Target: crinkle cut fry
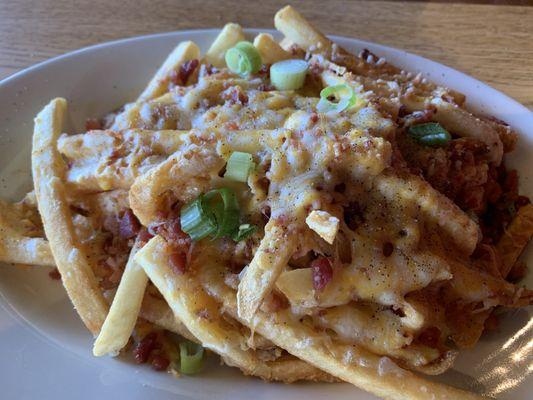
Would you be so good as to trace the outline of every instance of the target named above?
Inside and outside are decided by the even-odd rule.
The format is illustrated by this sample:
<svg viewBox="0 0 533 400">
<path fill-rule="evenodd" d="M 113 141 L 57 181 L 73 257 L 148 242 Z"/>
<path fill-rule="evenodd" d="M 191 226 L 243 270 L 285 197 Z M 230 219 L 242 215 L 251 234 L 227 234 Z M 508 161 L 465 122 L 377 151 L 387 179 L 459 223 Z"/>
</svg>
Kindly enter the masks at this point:
<svg viewBox="0 0 533 400">
<path fill-rule="evenodd" d="M 511 223 L 504 232 L 496 247 L 503 259 L 501 273 L 503 277 L 507 276 L 512 268 L 527 245 L 533 234 L 533 204 L 528 204 L 518 210 L 517 214 Z"/>
<path fill-rule="evenodd" d="M 262 362 L 251 351 L 243 350 L 240 343 L 245 339 L 238 330 L 228 324 L 224 324 L 219 314 L 219 306 L 201 287 L 191 274 L 176 274 L 167 264 L 166 245 L 163 238 L 156 236 L 138 252 L 135 260 L 143 267 L 150 279 L 160 291 L 176 316 L 182 320 L 193 335 L 206 347 L 224 357 L 228 364 L 239 367 L 243 372 L 269 380 L 293 381 L 301 379 L 290 374 L 296 374 L 303 377 L 302 372 L 307 374 L 314 372 L 313 376 L 319 379 L 324 376 L 319 371 L 305 367 L 301 364 L 295 367 L 297 360 L 291 360 L 284 365 L 284 361 L 276 362 Z"/>
<path fill-rule="evenodd" d="M 95 341 L 93 348 L 93 354 L 96 356 L 102 356 L 107 354 L 116 355 L 127 343 L 133 331 L 140 310 L 148 279 L 143 269 L 134 260 L 135 255 L 140 245 L 137 241 L 130 253 L 126 266 L 107 316 L 103 324 L 99 334 Z"/>
<path fill-rule="evenodd" d="M 386 198 L 390 201 L 395 201 L 399 200 L 416 202 L 420 207 L 423 213 L 446 232 L 449 237 L 456 245 L 460 249 L 466 254 L 472 254 L 476 247 L 479 239 L 479 229 L 476 223 L 472 220 L 456 205 L 450 200 L 439 192 L 431 187 L 428 183 L 421 178 L 411 175 L 407 175 L 400 177 L 389 172 L 376 177 L 374 181 L 374 189 L 378 191 Z"/>
<path fill-rule="evenodd" d="M 57 97 L 49 103 L 37 116 L 35 120 L 32 154 L 32 170 L 39 211 L 43 221 L 44 230 L 49 241 L 51 250 L 62 277 L 62 281 L 73 304 L 81 318 L 89 330 L 95 335 L 99 332 L 107 314 L 108 306 L 100 290 L 84 249 L 77 240 L 70 210 L 67 201 L 64 185 L 62 181 L 65 171 L 65 165 L 56 147 L 58 138 L 61 132 L 62 124 L 66 110 L 66 100 Z"/>
<path fill-rule="evenodd" d="M 265 227 L 265 235 L 260 244 L 239 285 L 237 297 L 238 315 L 242 318 L 248 321 L 252 320 L 255 313 L 260 306 L 264 299 L 270 292 L 274 286 L 277 278 L 288 263 L 294 252 L 296 244 L 296 235 L 289 233 L 287 227 L 282 226 L 278 220 L 271 218 Z"/>
</svg>

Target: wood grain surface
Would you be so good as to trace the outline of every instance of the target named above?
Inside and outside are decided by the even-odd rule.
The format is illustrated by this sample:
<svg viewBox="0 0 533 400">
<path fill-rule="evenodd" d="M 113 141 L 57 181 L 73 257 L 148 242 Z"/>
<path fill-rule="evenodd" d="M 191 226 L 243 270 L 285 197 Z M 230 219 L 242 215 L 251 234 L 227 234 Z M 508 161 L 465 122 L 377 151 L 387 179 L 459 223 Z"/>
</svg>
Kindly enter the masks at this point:
<svg viewBox="0 0 533 400">
<path fill-rule="evenodd" d="M 294 1 L 292 4 L 325 33 L 349 36 L 404 49 L 446 64 L 484 81 L 533 109 L 533 7 L 498 5 L 402 2 L 320 0 Z M 110 40 L 144 34 L 182 29 L 221 27 L 225 22 L 234 21 L 246 27 L 272 27 L 274 12 L 289 2 L 273 0 L 250 1 L 194 0 L 179 1 L 175 0 L 0 0 L 0 79 L 26 67 L 54 56 L 85 46 Z"/>
</svg>

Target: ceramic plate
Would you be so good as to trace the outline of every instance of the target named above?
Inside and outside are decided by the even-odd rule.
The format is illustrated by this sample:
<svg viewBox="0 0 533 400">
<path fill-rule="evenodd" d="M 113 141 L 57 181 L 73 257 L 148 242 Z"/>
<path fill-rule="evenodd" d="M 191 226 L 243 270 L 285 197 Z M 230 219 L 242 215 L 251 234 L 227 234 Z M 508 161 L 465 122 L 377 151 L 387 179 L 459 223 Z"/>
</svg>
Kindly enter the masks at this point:
<svg viewBox="0 0 533 400">
<path fill-rule="evenodd" d="M 55 399 L 68 393 L 70 398 L 85 399 L 116 397 L 134 399 L 139 398 L 250 399 L 321 399 L 327 396 L 342 399 L 368 400 L 375 398 L 348 384 L 268 384 L 256 379 L 244 377 L 237 370 L 219 366 L 217 360 L 212 360 L 202 375 L 175 380 L 169 375 L 152 371 L 148 366 L 138 366 L 122 359 L 96 359 L 91 356 L 92 338 L 75 313 L 60 283 L 49 278 L 45 268 L 18 269 L 0 265 L 0 288 L 2 309 L 0 309 L 0 380 L 3 384 L 1 397 L 8 399 Z M 53 97 L 62 96 L 69 101 L 68 132 L 82 132 L 86 117 L 98 117 L 134 99 L 175 45 L 181 40 L 193 40 L 205 51 L 217 33 L 216 29 L 166 33 L 123 40 L 90 47 L 47 61 L 16 74 L 0 83 L 0 197 L 15 200 L 31 189 L 30 148 L 34 115 Z M 462 353 L 455 367 L 436 379 L 482 393 L 492 393 L 503 399 L 526 399 L 533 391 L 532 307 L 504 314 L 498 331 L 484 336 L 476 348 Z M 508 163 L 520 171 L 522 193 L 533 196 L 530 155 L 533 148 L 533 113 L 518 103 L 483 83 L 445 66 L 399 50 L 348 38 L 332 38 L 348 49 L 357 52 L 365 47 L 406 70 L 420 72 L 434 81 L 465 93 L 468 106 L 474 111 L 492 115 L 507 122 L 521 134 L 517 150 Z M 532 248 L 525 256 L 531 262 Z M 260 31 L 248 30 L 250 37 Z"/>
</svg>

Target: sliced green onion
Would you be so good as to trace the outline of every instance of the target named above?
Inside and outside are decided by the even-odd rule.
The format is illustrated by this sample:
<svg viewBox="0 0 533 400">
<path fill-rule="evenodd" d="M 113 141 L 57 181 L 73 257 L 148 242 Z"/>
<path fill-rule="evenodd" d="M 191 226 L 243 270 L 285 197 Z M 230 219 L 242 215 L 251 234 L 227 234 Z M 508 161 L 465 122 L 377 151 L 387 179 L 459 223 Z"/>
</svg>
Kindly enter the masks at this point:
<svg viewBox="0 0 533 400">
<path fill-rule="evenodd" d="M 271 83 L 279 90 L 297 90 L 303 86 L 308 68 L 308 64 L 305 60 L 293 59 L 291 60 L 286 60 L 278 62 L 272 65 L 270 69 L 270 75 Z"/>
<path fill-rule="evenodd" d="M 199 240 L 204 238 L 216 231 L 217 229 L 216 221 L 213 217 L 211 212 L 205 203 L 202 196 L 199 196 L 198 198 L 181 209 L 181 229 L 190 236 L 192 240 Z"/>
<path fill-rule="evenodd" d="M 449 132 L 445 129 L 438 123 L 430 122 L 432 123 L 426 123 L 410 126 L 408 132 L 411 137 L 421 144 L 426 146 L 437 147 L 446 145 L 452 138 Z"/>
<path fill-rule="evenodd" d="M 213 237 L 213 239 L 223 237 L 231 237 L 238 228 L 240 216 L 239 205 L 235 193 L 230 188 L 222 188 L 218 189 L 215 189 L 205 194 L 204 199 L 208 203 L 216 223 L 216 232 Z M 219 202 L 221 198 L 223 202 Z"/>
<path fill-rule="evenodd" d="M 226 51 L 225 60 L 227 65 L 230 70 L 241 75 L 245 75 L 258 72 L 261 68 L 262 64 L 262 60 L 259 52 L 253 45 L 252 43 L 245 41 L 241 41 L 234 47 Z"/>
<path fill-rule="evenodd" d="M 184 374 L 194 374 L 200 372 L 203 367 L 203 363 L 204 349 L 201 345 L 188 341 L 183 342 L 179 343 L 180 351 L 180 372 Z"/>
<path fill-rule="evenodd" d="M 237 242 L 247 239 L 250 236 L 256 231 L 257 227 L 257 226 L 250 224 L 241 224 L 238 229 L 238 230 L 234 236 L 233 235 L 233 240 Z"/>
<path fill-rule="evenodd" d="M 252 155 L 248 153 L 242 152 L 233 152 L 229 158 L 227 162 L 226 171 L 224 177 L 237 181 L 242 182 L 247 182 L 248 177 L 249 173 L 253 170 L 255 166 Z"/>
<path fill-rule="evenodd" d="M 320 93 L 320 100 L 317 106 L 317 110 L 324 113 L 332 111 L 339 113 L 342 111 L 355 105 L 357 101 L 357 98 L 353 89 L 345 83 L 324 88 Z M 333 97 L 335 101 L 329 99 Z"/>
</svg>

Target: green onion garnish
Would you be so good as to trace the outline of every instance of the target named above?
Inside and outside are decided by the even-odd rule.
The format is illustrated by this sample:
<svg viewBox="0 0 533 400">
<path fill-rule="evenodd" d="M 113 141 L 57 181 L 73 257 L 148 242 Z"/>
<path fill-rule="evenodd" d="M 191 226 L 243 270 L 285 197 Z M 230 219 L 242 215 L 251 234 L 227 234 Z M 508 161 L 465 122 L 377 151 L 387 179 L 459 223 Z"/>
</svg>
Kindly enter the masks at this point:
<svg viewBox="0 0 533 400">
<path fill-rule="evenodd" d="M 437 147 L 443 146 L 447 144 L 452 138 L 449 132 L 445 129 L 438 123 L 430 122 L 432 123 L 426 123 L 410 126 L 408 132 L 411 137 L 421 144 L 426 146 Z"/>
<path fill-rule="evenodd" d="M 213 237 L 213 239 L 223 237 L 231 237 L 238 228 L 240 215 L 239 206 L 235 193 L 231 189 L 225 188 L 212 190 L 204 195 L 205 201 L 209 204 L 217 226 L 216 232 Z"/>
<path fill-rule="evenodd" d="M 212 213 L 202 196 L 199 196 L 198 198 L 181 209 L 181 229 L 186 233 L 194 240 L 199 240 L 204 238 L 213 233 L 217 230 L 216 220 L 212 217 Z"/>
<path fill-rule="evenodd" d="M 194 374 L 200 372 L 203 367 L 203 363 L 204 349 L 201 345 L 188 341 L 183 342 L 179 343 L 180 351 L 180 372 L 184 374 Z"/>
<path fill-rule="evenodd" d="M 243 240 L 252 234 L 256 227 L 249 224 L 244 224 L 240 225 L 240 209 L 237 198 L 233 190 L 228 188 L 218 188 L 210 191 L 204 195 L 201 195 L 196 199 L 181 209 L 181 229 L 190 236 L 192 240 L 200 240 L 208 236 L 214 239 L 223 237 L 227 237 L 237 241 Z"/>
<path fill-rule="evenodd" d="M 354 90 L 346 84 L 341 84 L 324 88 L 320 93 L 320 100 L 317 106 L 317 110 L 324 113 L 332 111 L 339 113 L 342 111 L 355 105 L 357 100 Z"/>
<path fill-rule="evenodd" d="M 258 72 L 261 68 L 262 64 L 262 60 L 259 52 L 253 45 L 252 43 L 245 41 L 241 41 L 232 48 L 226 51 L 225 60 L 227 65 L 230 70 L 241 75 L 245 75 Z"/>
<path fill-rule="evenodd" d="M 295 90 L 300 88 L 303 86 L 308 68 L 307 61 L 296 59 L 291 60 L 286 60 L 278 62 L 272 65 L 270 69 L 270 75 L 271 83 L 279 90 Z"/>
<path fill-rule="evenodd" d="M 237 232 L 236 233 L 233 237 L 233 239 L 237 242 L 238 242 L 247 238 L 253 234 L 256 230 L 258 228 L 254 225 L 250 224 L 244 224 L 240 225 Z"/>
<path fill-rule="evenodd" d="M 229 158 L 227 163 L 226 170 L 224 177 L 237 181 L 242 182 L 247 182 L 248 177 L 249 173 L 253 170 L 254 166 L 253 158 L 251 154 L 243 152 L 233 152 Z"/>
</svg>

